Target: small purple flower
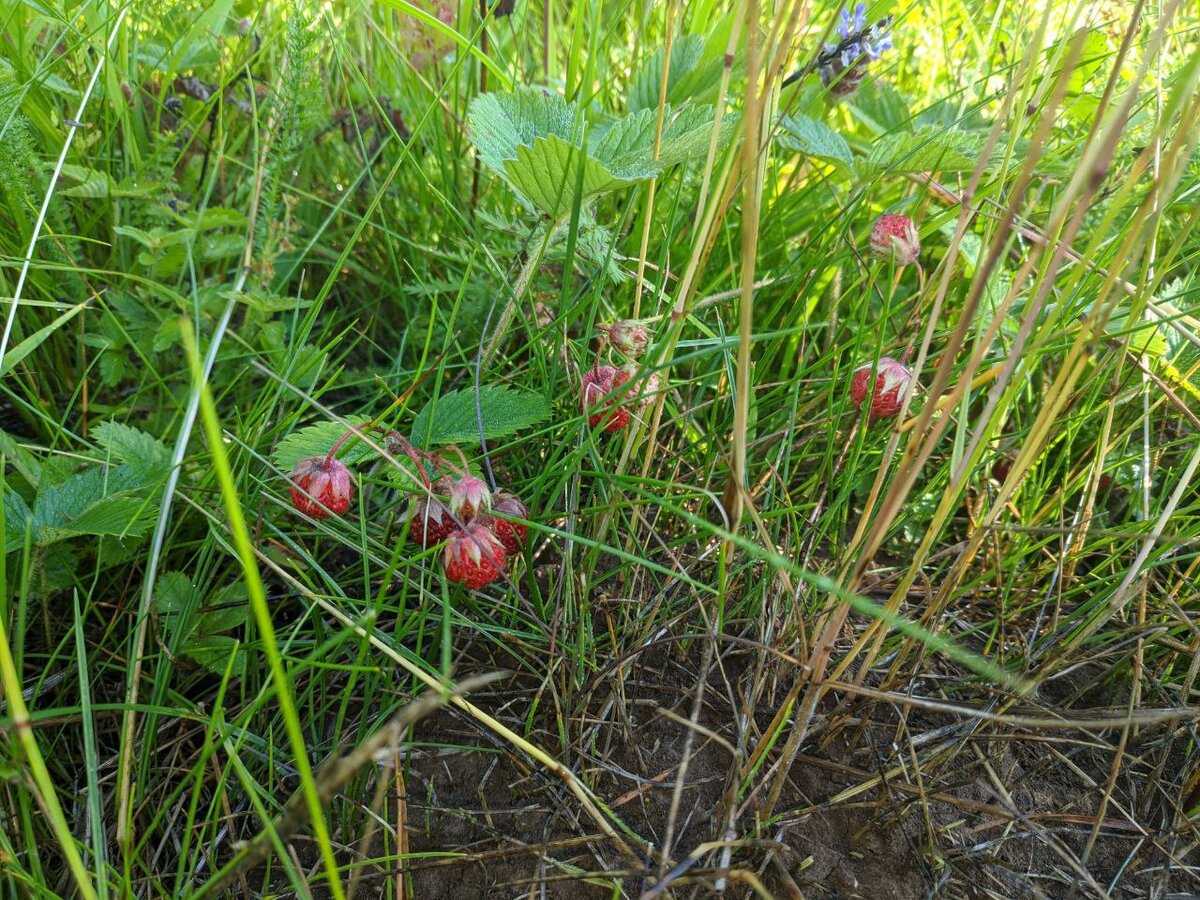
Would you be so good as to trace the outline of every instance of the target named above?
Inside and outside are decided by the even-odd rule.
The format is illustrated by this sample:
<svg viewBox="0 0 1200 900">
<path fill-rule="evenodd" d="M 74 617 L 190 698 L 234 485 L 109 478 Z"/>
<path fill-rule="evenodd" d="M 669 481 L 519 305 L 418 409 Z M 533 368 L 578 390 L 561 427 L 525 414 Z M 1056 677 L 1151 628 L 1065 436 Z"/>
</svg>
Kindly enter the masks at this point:
<svg viewBox="0 0 1200 900">
<path fill-rule="evenodd" d="M 866 5 L 863 1 L 856 5 L 852 16 L 847 8 L 843 7 L 840 13 L 840 22 L 837 29 L 839 35 L 844 41 L 865 28 L 866 22 L 865 16 L 866 12 Z"/>
</svg>

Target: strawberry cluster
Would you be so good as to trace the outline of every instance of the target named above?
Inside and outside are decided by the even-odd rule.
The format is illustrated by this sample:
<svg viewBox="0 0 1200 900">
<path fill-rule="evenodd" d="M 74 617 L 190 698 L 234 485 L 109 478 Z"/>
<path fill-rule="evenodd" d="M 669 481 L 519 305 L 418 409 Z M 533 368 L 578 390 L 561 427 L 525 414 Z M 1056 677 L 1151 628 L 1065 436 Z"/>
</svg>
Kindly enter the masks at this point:
<svg viewBox="0 0 1200 900">
<path fill-rule="evenodd" d="M 602 428 L 604 433 L 612 433 L 623 429 L 634 415 L 643 410 L 660 387 L 658 375 L 652 372 L 639 378 L 639 366 L 633 361 L 619 367 L 601 363 L 598 358 L 592 368 L 583 374 L 580 392 L 580 407 L 592 428 Z M 650 337 L 644 325 L 633 320 L 622 320 L 601 328 L 601 350 L 606 343 L 635 361 L 649 347 Z"/>
<path fill-rule="evenodd" d="M 410 511 L 410 539 L 424 547 L 432 547 L 445 542 L 442 558 L 443 566 L 448 578 L 473 590 L 488 585 L 502 576 L 508 558 L 519 554 L 525 543 L 528 528 L 518 520 L 528 518 L 528 509 L 514 493 L 502 489 L 493 493 L 482 480 L 468 473 L 454 479 L 443 477 L 434 484 L 429 494 L 414 501 Z"/>
<path fill-rule="evenodd" d="M 414 462 L 426 492 L 412 503 L 409 512 L 409 538 L 425 548 L 443 544 L 442 565 L 448 578 L 474 591 L 500 579 L 509 558 L 518 555 L 526 542 L 527 528 L 520 520 L 528 518 L 528 509 L 516 495 L 506 489 L 492 492 L 484 482 L 461 467 L 449 462 L 439 454 L 418 451 L 396 432 L 390 432 L 383 442 L 390 452 L 403 452 Z M 301 459 L 291 473 L 290 495 L 294 509 L 317 520 L 345 514 L 351 506 L 354 491 L 352 474 L 345 463 L 335 457 L 339 447 L 353 432 L 347 432 L 326 455 Z M 428 463 L 444 474 L 431 484 L 425 471 Z"/>
</svg>

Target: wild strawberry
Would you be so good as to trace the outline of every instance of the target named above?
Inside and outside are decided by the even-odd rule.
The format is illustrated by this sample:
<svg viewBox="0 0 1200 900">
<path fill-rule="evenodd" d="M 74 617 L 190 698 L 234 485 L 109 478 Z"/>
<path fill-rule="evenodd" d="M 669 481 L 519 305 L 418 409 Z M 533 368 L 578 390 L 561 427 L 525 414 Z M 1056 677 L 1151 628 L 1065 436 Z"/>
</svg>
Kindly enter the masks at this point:
<svg viewBox="0 0 1200 900">
<path fill-rule="evenodd" d="M 449 500 L 450 508 L 460 521 L 466 522 L 472 518 L 478 513 L 483 512 L 490 508 L 492 500 L 491 493 L 486 483 L 480 479 L 470 475 L 466 475 L 453 482 L 450 489 Z"/>
<path fill-rule="evenodd" d="M 906 265 L 916 261 L 920 252 L 919 236 L 915 225 L 911 219 L 904 214 L 882 214 L 875 222 L 870 239 L 870 250 L 872 255 L 880 259 L 893 261 L 898 265 Z"/>
<path fill-rule="evenodd" d="M 521 523 L 492 516 L 491 529 L 503 545 L 507 554 L 514 555 L 519 554 L 526 541 L 527 527 Z M 511 492 L 502 489 L 496 493 L 492 506 L 492 512 L 527 520 L 529 514 L 526 505 Z"/>
<path fill-rule="evenodd" d="M 425 547 L 431 547 L 444 541 L 457 526 L 448 506 L 436 496 L 423 496 L 414 500 L 410 508 L 410 525 L 409 536 L 412 541 Z M 433 487 L 435 493 L 444 494 L 449 492 L 451 485 L 449 479 L 442 478 Z"/>
<path fill-rule="evenodd" d="M 620 320 L 606 327 L 606 331 L 611 342 L 617 349 L 631 356 L 636 356 L 644 352 L 649 344 L 649 333 L 644 326 L 633 320 Z"/>
<path fill-rule="evenodd" d="M 628 380 L 627 374 L 616 381 L 620 371 L 609 365 L 597 365 L 583 376 L 581 395 L 581 410 L 588 414 L 588 423 L 592 428 L 603 424 L 605 432 L 612 433 L 622 428 L 629 422 L 629 413 L 620 403 L 618 397 L 608 397 L 614 387 Z"/>
<path fill-rule="evenodd" d="M 481 520 L 477 520 L 453 531 L 443 552 L 443 564 L 447 577 L 452 581 L 464 584 L 468 589 L 475 590 L 495 581 L 503 571 L 506 558 L 506 551 L 499 538 Z"/>
<path fill-rule="evenodd" d="M 322 456 L 304 458 L 297 463 L 290 476 L 292 484 L 290 491 L 292 503 L 296 510 L 317 519 L 325 519 L 331 515 L 342 516 L 348 509 L 353 497 L 353 483 L 350 471 L 342 461 Z"/>
<path fill-rule="evenodd" d="M 889 357 L 883 357 L 878 362 L 877 366 L 867 363 L 854 370 L 850 386 L 850 398 L 856 406 L 861 407 L 869 392 L 871 396 L 869 411 L 869 420 L 893 416 L 899 413 L 905 394 L 912 379 L 912 374 L 903 364 Z M 874 379 L 873 389 L 869 388 L 872 378 L 872 368 L 877 369 L 878 377 Z"/>
</svg>

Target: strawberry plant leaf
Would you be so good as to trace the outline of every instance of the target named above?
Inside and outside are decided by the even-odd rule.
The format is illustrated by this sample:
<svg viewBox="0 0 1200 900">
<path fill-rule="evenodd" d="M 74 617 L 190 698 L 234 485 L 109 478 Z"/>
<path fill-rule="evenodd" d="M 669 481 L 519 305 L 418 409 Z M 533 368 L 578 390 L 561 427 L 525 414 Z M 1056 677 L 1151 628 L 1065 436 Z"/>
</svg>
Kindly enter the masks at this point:
<svg viewBox="0 0 1200 900">
<path fill-rule="evenodd" d="M 417 416 L 412 429 L 412 440 L 418 446 L 429 446 L 445 444 L 469 444 L 478 442 L 480 434 L 477 418 L 475 393 L 472 388 L 443 395 L 427 404 Z M 484 437 L 489 440 L 504 437 L 549 418 L 551 410 L 547 400 L 539 395 L 502 386 L 482 386 L 479 392 L 479 410 L 482 415 Z"/>
<path fill-rule="evenodd" d="M 780 142 L 785 147 L 832 164 L 847 172 L 853 172 L 854 160 L 850 147 L 841 135 L 823 123 L 799 114 L 784 117 L 781 123 L 782 131 Z"/>
<path fill-rule="evenodd" d="M 284 472 L 290 472 L 301 459 L 317 456 L 325 456 L 346 431 L 346 427 L 337 422 L 325 421 L 295 431 L 281 440 L 275 449 L 272 458 L 276 466 Z M 362 440 L 350 440 L 344 445 L 338 456 L 348 467 L 359 463 L 373 455 L 375 451 Z M 367 416 L 351 416 L 346 419 L 351 425 L 362 426 L 371 421 Z"/>
<path fill-rule="evenodd" d="M 475 98 L 471 103 L 468 118 L 469 132 L 483 162 L 507 181 L 527 206 L 561 221 L 577 202 L 654 177 L 665 167 L 687 159 L 708 146 L 713 118 L 712 107 L 688 107 L 677 113 L 667 110 L 658 160 L 653 155 L 656 110 L 644 109 L 606 124 L 596 125 L 588 137 L 585 118 L 579 106 L 561 96 L 525 88 L 511 93 L 490 93 Z M 722 130 L 727 137 L 736 121 L 731 115 Z M 574 196 L 578 184 L 581 196 Z"/>
<path fill-rule="evenodd" d="M 639 168 L 630 164 L 620 176 L 595 159 L 586 155 L 582 149 L 571 145 L 555 135 L 536 138 L 530 146 L 518 146 L 515 159 L 505 161 L 502 172 L 511 186 L 536 209 L 558 220 L 569 213 L 574 204 L 575 186 L 580 185 L 582 199 L 624 187 L 653 176 L 654 171 L 648 167 Z M 580 182 L 580 167 L 584 170 Z"/>
<path fill-rule="evenodd" d="M 114 461 L 127 464 L 149 476 L 165 472 L 170 467 L 170 451 L 163 443 L 149 434 L 134 427 L 111 420 L 98 424 L 93 432 L 98 443 Z"/>
<path fill-rule="evenodd" d="M 866 179 L 887 173 L 971 171 L 978 164 L 985 140 L 983 135 L 960 130 L 926 127 L 914 132 L 903 132 L 884 135 L 878 139 L 865 159 L 859 162 L 859 170 Z"/>
<path fill-rule="evenodd" d="M 688 100 L 707 96 L 713 92 L 720 82 L 723 65 L 724 47 L 728 39 L 728 27 L 718 29 L 710 38 L 694 34 L 682 36 L 674 41 L 671 48 L 670 67 L 667 78 L 667 103 L 676 106 Z M 641 66 L 629 86 L 628 107 L 631 112 L 658 108 L 663 73 L 664 49 L 660 47 Z"/>
</svg>

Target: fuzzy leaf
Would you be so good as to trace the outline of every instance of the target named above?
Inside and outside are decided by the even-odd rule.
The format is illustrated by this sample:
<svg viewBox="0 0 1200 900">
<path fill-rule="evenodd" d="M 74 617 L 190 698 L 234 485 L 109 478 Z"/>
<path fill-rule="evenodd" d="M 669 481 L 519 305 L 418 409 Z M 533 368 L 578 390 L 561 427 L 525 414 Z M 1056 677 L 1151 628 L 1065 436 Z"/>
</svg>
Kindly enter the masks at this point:
<svg viewBox="0 0 1200 900">
<path fill-rule="evenodd" d="M 503 172 L 511 186 L 537 209 L 557 220 L 565 216 L 573 208 L 576 184 L 581 186 L 581 199 L 624 187 L 653 175 L 653 169 L 628 166 L 624 176 L 617 175 L 578 148 L 570 145 L 557 136 L 538 137 L 531 146 L 517 147 L 517 159 L 504 162 Z M 580 183 L 580 166 L 584 172 Z"/>
<path fill-rule="evenodd" d="M 859 162 L 859 169 L 865 179 L 888 173 L 972 171 L 978 164 L 984 143 L 983 135 L 958 130 L 927 127 L 914 132 L 903 132 L 884 135 L 877 140 L 867 157 Z"/>
<path fill-rule="evenodd" d="M 663 168 L 695 155 L 709 143 L 714 111 L 709 107 L 690 107 L 675 113 L 667 110 L 658 160 L 653 154 L 656 111 L 642 110 L 594 129 L 585 140 L 585 120 L 578 106 L 557 95 L 527 89 L 509 93 L 484 94 L 472 102 L 469 114 L 469 129 L 482 161 L 504 178 L 527 205 L 557 220 L 563 218 L 579 201 L 656 176 Z M 726 127 L 731 129 L 735 120 L 730 116 Z"/>
<path fill-rule="evenodd" d="M 412 439 L 419 447 L 446 444 L 471 444 L 479 441 L 480 433 L 477 420 L 474 389 L 466 389 L 442 396 L 426 405 L 418 415 L 412 429 Z M 505 437 L 548 418 L 551 412 L 549 404 L 542 396 L 501 386 L 482 386 L 479 393 L 479 408 L 482 414 L 484 436 L 489 440 Z"/>
<path fill-rule="evenodd" d="M 22 497 L 14 491 L 6 484 L 3 493 L 3 501 L 5 517 L 5 532 L 4 537 L 6 553 L 19 549 L 24 544 L 27 522 L 32 517 L 32 513 Z"/>
<path fill-rule="evenodd" d="M 134 427 L 110 420 L 98 424 L 93 432 L 98 443 L 111 457 L 114 461 L 125 463 L 151 477 L 165 472 L 170 467 L 170 452 L 163 443 L 149 434 Z"/>
<path fill-rule="evenodd" d="M 786 147 L 833 164 L 848 172 L 853 170 L 853 157 L 850 147 L 841 135 L 823 123 L 802 115 L 785 116 L 781 123 L 783 132 L 779 141 Z"/>
<path fill-rule="evenodd" d="M 327 455 L 333 446 L 346 432 L 346 428 L 338 422 L 326 421 L 297 430 L 281 440 L 273 453 L 273 461 L 280 470 L 289 473 L 302 458 Z M 350 467 L 374 455 L 374 450 L 363 441 L 351 439 L 337 457 Z M 371 421 L 367 416 L 349 416 L 346 421 L 355 426 L 361 426 Z"/>
<path fill-rule="evenodd" d="M 720 80 L 723 66 L 722 56 L 718 53 L 706 54 L 706 39 L 699 35 L 685 35 L 673 42 L 667 81 L 667 104 L 678 105 L 690 99 L 703 96 L 716 87 Z M 661 88 L 665 49 L 660 47 L 641 66 L 630 84 L 628 102 L 630 112 L 646 109 L 657 109 Z"/>
</svg>

